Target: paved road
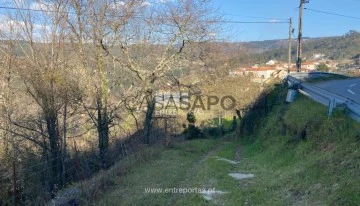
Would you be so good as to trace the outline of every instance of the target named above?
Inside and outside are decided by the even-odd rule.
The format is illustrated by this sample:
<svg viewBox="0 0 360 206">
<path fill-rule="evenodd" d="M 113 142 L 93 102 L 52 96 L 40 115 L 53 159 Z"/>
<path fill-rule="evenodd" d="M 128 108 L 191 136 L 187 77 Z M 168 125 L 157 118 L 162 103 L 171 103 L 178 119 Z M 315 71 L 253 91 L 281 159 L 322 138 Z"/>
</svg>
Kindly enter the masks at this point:
<svg viewBox="0 0 360 206">
<path fill-rule="evenodd" d="M 342 96 L 350 99 L 360 104 L 360 78 L 354 78 L 356 79 L 338 80 L 333 80 L 325 82 L 317 83 L 316 85 L 331 92 L 335 93 Z"/>
</svg>

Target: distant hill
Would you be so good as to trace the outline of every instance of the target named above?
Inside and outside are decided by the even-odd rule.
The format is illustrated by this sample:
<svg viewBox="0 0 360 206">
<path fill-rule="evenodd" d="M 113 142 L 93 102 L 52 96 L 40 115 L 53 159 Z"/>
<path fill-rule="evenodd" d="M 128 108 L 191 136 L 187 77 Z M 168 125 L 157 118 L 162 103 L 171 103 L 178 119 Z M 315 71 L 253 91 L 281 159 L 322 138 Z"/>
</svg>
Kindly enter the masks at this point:
<svg viewBox="0 0 360 206">
<path fill-rule="evenodd" d="M 208 56 L 209 61 L 208 62 L 209 66 L 213 68 L 217 68 L 222 65 L 226 64 L 228 68 L 235 68 L 241 66 L 250 66 L 257 63 L 262 64 L 272 59 L 275 59 L 280 61 L 287 62 L 288 56 L 288 39 L 279 39 L 277 40 L 270 40 L 246 42 L 213 42 L 199 43 L 204 46 L 201 52 Z M 303 58 L 311 58 L 316 53 L 323 53 L 327 58 L 336 60 L 341 59 L 350 59 L 355 57 L 360 54 L 360 32 L 352 30 L 342 36 L 314 38 L 309 38 L 307 37 L 303 38 Z M 292 61 L 295 62 L 297 41 L 293 38 L 292 43 Z M 18 48 L 15 48 L 15 54 L 21 56 L 25 47 L 26 50 L 26 42 L 19 42 L 23 45 L 22 49 Z M 162 45 L 154 45 L 148 49 L 154 51 L 161 50 Z M 7 47 L 7 41 L 0 40 L 0 46 Z M 47 45 L 39 43 L 39 47 L 41 45 Z M 117 53 L 116 48 L 113 53 Z"/>
<path fill-rule="evenodd" d="M 323 53 L 327 58 L 336 60 L 339 59 L 350 59 L 360 54 L 360 32 L 352 30 L 342 36 L 314 38 L 303 38 L 303 58 L 311 58 L 314 53 Z M 233 52 L 227 52 L 232 54 L 230 62 L 231 66 L 250 65 L 257 63 L 264 63 L 271 59 L 274 59 L 286 62 L 288 57 L 288 40 L 284 39 L 279 40 L 272 40 L 260 41 L 237 43 L 231 43 L 240 47 L 245 48 L 241 54 L 238 50 L 233 50 Z M 296 39 L 293 39 L 292 44 L 292 53 L 293 61 L 295 60 L 296 52 Z M 226 43 L 226 49 L 231 49 L 230 43 Z"/>
<path fill-rule="evenodd" d="M 303 51 L 305 55 L 309 56 L 309 54 L 314 53 L 323 53 L 328 57 L 332 59 L 342 59 L 344 58 L 349 59 L 355 56 L 360 53 L 360 32 L 354 31 L 350 31 L 342 36 L 336 37 L 318 38 L 314 39 L 310 39 L 304 42 L 304 47 Z"/>
</svg>

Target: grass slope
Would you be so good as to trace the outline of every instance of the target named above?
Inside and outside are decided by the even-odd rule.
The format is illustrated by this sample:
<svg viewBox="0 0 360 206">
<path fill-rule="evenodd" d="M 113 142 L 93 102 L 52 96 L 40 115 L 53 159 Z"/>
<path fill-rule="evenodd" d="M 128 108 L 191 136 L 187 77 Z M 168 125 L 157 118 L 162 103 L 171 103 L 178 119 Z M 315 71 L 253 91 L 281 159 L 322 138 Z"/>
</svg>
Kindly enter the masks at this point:
<svg viewBox="0 0 360 206">
<path fill-rule="evenodd" d="M 209 173 L 208 168 L 204 166 L 207 159 L 219 146 L 217 140 L 193 140 L 177 145 L 170 149 L 165 150 L 158 158 L 134 168 L 125 175 L 117 178 L 114 182 L 117 187 L 98 201 L 95 205 L 116 205 L 120 203 L 124 205 L 191 205 L 195 204 L 200 205 L 206 205 L 206 201 L 197 193 L 182 194 L 178 193 L 149 193 L 145 192 L 145 188 L 159 188 L 163 189 L 170 188 L 200 188 L 204 187 L 208 188 L 212 185 L 205 185 L 203 181 Z"/>
<path fill-rule="evenodd" d="M 259 179 L 253 187 L 254 192 L 258 194 L 252 203 L 261 205 L 266 203 L 272 205 L 360 205 L 360 153 L 359 149 L 360 143 L 360 124 L 347 117 L 343 112 L 337 111 L 329 120 L 326 116 L 326 108 L 304 97 L 300 96 L 297 101 L 289 105 L 282 104 L 274 107 L 271 113 L 262 121 L 263 127 L 252 136 L 242 140 L 244 161 L 240 168 L 249 169 L 244 165 L 250 165 L 250 169 L 258 175 Z M 299 138 L 301 133 L 305 138 Z M 243 195 L 248 195 L 246 190 Z"/>
<path fill-rule="evenodd" d="M 207 139 L 187 141 L 165 150 L 155 158 L 131 168 L 126 174 L 112 177 L 113 188 L 96 201 L 95 205 L 360 205 L 360 150 L 360 124 L 350 119 L 341 111 L 337 111 L 329 120 L 326 116 L 326 108 L 305 98 L 300 96 L 296 102 L 289 104 L 280 103 L 273 107 L 266 117 L 262 118 L 259 128 L 254 134 L 239 138 L 234 138 L 234 134 L 220 139 Z M 145 188 L 174 188 L 213 188 L 227 193 L 216 195 L 211 201 L 205 200 L 200 193 L 189 193 L 185 194 L 175 193 L 146 193 Z M 250 179 L 236 180 L 229 176 L 230 172 L 251 173 L 256 176 Z M 234 165 L 216 159 L 220 157 L 232 160 L 239 159 L 240 164 Z M 284 93 L 284 89 L 273 91 Z"/>
</svg>

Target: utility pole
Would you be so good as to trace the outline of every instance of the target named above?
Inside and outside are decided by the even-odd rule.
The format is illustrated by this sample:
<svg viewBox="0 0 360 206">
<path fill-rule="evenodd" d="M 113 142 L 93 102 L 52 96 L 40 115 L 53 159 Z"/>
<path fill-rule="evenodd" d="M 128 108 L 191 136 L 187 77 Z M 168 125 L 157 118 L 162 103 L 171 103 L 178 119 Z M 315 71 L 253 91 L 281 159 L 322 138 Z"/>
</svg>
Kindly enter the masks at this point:
<svg viewBox="0 0 360 206">
<path fill-rule="evenodd" d="M 289 37 L 288 48 L 289 46 L 288 51 L 288 73 L 290 73 L 291 65 L 291 51 L 292 39 L 291 37 L 293 32 L 292 23 L 292 18 L 290 18 L 289 21 Z"/>
<path fill-rule="evenodd" d="M 298 31 L 298 37 L 297 54 L 297 59 L 296 64 L 297 68 L 297 72 L 300 72 L 301 70 L 302 52 L 302 20 L 303 8 L 305 3 L 309 3 L 309 0 L 300 0 L 299 14 Z"/>
</svg>

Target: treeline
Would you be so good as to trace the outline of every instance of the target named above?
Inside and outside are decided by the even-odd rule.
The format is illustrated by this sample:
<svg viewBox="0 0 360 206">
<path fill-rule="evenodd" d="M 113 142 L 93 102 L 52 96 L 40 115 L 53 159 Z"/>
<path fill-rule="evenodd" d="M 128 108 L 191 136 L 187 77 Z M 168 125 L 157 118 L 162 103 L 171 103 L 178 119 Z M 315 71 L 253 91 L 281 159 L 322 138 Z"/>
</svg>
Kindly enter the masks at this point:
<svg viewBox="0 0 360 206">
<path fill-rule="evenodd" d="M 210 60 L 206 52 L 209 48 L 204 48 L 202 43 L 211 40 L 209 35 L 218 28 L 214 23 L 217 17 L 211 12 L 210 2 L 198 0 L 172 1 L 140 1 L 136 0 L 116 1 L 91 0 L 81 1 L 72 0 L 67 1 L 15 1 L 11 3 L 15 9 L 10 10 L 5 17 L 0 35 L 1 39 L 0 55 L 1 83 L 1 113 L 0 126 L 1 136 L 0 159 L 1 163 L 0 186 L 0 204 L 42 204 L 54 195 L 57 191 L 75 180 L 82 179 L 100 169 L 108 169 L 116 158 L 110 153 L 117 150 L 113 144 L 118 137 L 130 136 L 137 130 L 141 131 L 141 144 L 150 144 L 156 93 L 161 90 L 178 91 L 182 90 L 191 91 L 193 84 L 181 81 L 184 76 L 173 72 L 192 69 L 193 62 Z M 85 170 L 88 175 L 80 175 Z M 79 163 L 87 160 L 84 164 Z"/>
<path fill-rule="evenodd" d="M 344 59 L 350 59 L 360 54 L 359 48 L 360 46 L 360 32 L 352 30 L 342 36 L 336 37 L 310 38 L 304 38 L 303 45 L 303 56 L 306 58 L 311 58 L 314 54 L 319 53 L 324 54 L 327 58 L 335 60 Z M 248 52 L 238 56 L 232 56 L 230 63 L 233 67 L 240 66 L 250 66 L 256 64 L 263 64 L 271 59 L 275 59 L 283 62 L 287 62 L 288 58 L 288 45 L 286 40 L 273 40 L 269 41 L 253 42 L 246 43 L 242 43 L 253 49 L 249 49 Z M 292 40 L 292 61 L 295 62 L 296 58 L 296 40 Z M 256 53 L 254 48 L 258 48 L 261 52 Z"/>
</svg>

